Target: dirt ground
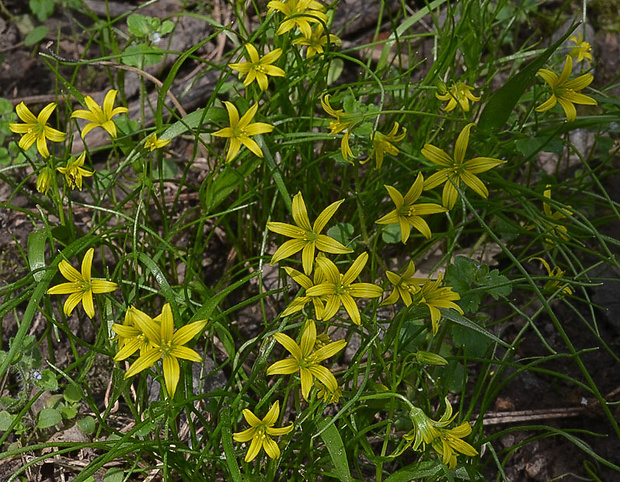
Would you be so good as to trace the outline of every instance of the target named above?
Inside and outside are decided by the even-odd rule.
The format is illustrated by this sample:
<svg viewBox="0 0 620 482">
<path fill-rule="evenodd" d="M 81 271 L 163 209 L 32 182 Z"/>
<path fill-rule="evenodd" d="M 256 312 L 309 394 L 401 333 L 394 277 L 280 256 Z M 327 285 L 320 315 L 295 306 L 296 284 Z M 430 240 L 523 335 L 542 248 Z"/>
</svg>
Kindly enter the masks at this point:
<svg viewBox="0 0 620 482">
<path fill-rule="evenodd" d="M 618 473 L 593 460 L 564 436 L 539 438 L 518 448 L 523 441 L 540 433 L 534 426 L 542 424 L 571 432 L 606 460 L 620 466 L 620 440 L 612 433 L 608 422 L 593 398 L 568 381 L 563 383 L 543 373 L 525 372 L 514 377 L 498 395 L 495 408 L 497 419 L 484 424 L 487 435 L 510 426 L 514 431 L 501 437 L 496 445 L 502 448 L 515 447 L 514 453 L 505 466 L 505 475 L 509 481 L 546 481 L 562 476 L 564 481 L 589 480 L 586 463 L 595 465 L 594 471 L 603 480 L 618 480 Z M 81 41 L 85 40 L 76 30 L 75 17 L 82 22 L 90 22 L 87 16 L 68 10 L 56 13 L 45 22 L 51 33 L 40 45 L 25 47 L 23 34 L 0 9 L 0 96 L 9 99 L 13 106 L 22 101 L 36 109 L 53 100 L 56 83 L 53 73 L 39 54 L 48 40 L 55 41 L 58 28 L 62 33 L 58 48 L 65 58 L 79 58 L 86 47 Z M 27 194 L 35 192 L 34 179 L 30 179 L 16 196 L 14 186 L 22 180 L 14 171 L 0 181 L 0 286 L 20 279 L 27 272 L 19 250 L 26 245 L 32 225 L 24 212 L 37 209 L 33 198 Z M 618 79 L 620 72 L 620 36 L 594 15 L 595 87 L 603 87 Z M 617 282 L 610 281 L 590 293 L 601 307 L 601 331 L 603 339 L 610 341 L 610 350 L 620 353 L 620 292 Z M 612 400 L 620 400 L 620 373 L 610 355 L 602 349 L 587 352 L 583 359 L 601 392 Z M 368 7 L 362 20 L 352 21 L 351 13 L 365 9 L 360 0 L 345 0 L 336 21 L 344 30 L 341 36 L 345 42 L 355 42 L 374 33 L 376 19 Z M 173 37 L 172 50 L 184 50 L 204 37 L 211 27 L 193 17 L 182 17 L 182 26 Z M 556 309 L 570 338 L 578 343 L 577 350 L 596 346 L 596 341 L 571 311 L 560 305 Z M 107 90 L 107 78 L 98 68 L 88 69 L 78 81 L 83 92 L 96 93 Z M 559 359 L 538 368 L 555 369 L 583 382 L 579 368 L 568 359 Z M 516 359 L 539 356 L 545 349 L 537 338 L 531 337 L 520 344 Z M 24 310 L 25 304 L 2 319 L 2 348 L 7 350 L 9 337 L 15 333 L 15 316 Z M 142 13 L 146 15 L 165 16 L 180 9 L 177 0 L 162 0 Z M 196 88 L 193 98 L 184 99 L 184 107 L 189 111 L 202 103 L 210 91 L 208 78 Z M 217 37 L 197 53 L 217 62 L 227 44 Z M 211 252 L 213 257 L 210 269 L 219 272 L 228 252 L 225 242 L 216 240 Z M 547 342 L 560 351 L 566 351 L 550 321 L 540 320 L 539 330 L 548 337 Z M 105 394 L 108 366 L 103 361 L 93 376 L 94 389 L 102 398 Z M 45 463 L 37 469 L 35 480 L 59 480 L 60 467 Z M 28 13 L 27 2 L 20 0 L 3 0 L 4 10 L 15 16 Z M 0 480 L 5 480 L 25 459 L 0 459 Z M 108 8 L 112 16 L 123 13 L 139 2 L 133 1 L 109 2 Z M 125 92 L 130 103 L 137 102 L 137 81 L 128 74 Z M 87 0 L 89 7 L 103 18 L 107 14 L 104 0 Z M 498 475 L 490 453 L 482 454 L 488 466 L 485 476 L 491 481 Z M 610 197 L 620 203 L 620 193 L 615 186 L 620 177 L 607 177 Z M 507 328 L 503 335 L 507 341 L 522 328 L 516 324 Z M 620 226 L 616 223 L 608 226 L 610 236 L 620 239 Z M 188 64 L 178 78 L 192 80 L 192 65 Z M 619 280 L 620 275 L 610 267 L 603 277 Z M 248 332 L 257 323 L 247 311 Z M 223 24 L 231 13 L 222 9 L 219 13 Z M 155 76 L 167 67 L 158 66 L 150 70 Z M 607 91 L 613 95 L 620 93 L 620 85 Z M 190 146 L 178 143 L 179 155 Z M 61 74 L 71 73 L 71 67 L 60 67 Z M 413 7 L 424 2 L 408 2 Z M 179 92 L 186 85 L 180 81 Z M 620 421 L 620 408 L 615 415 Z M 75 454 L 78 459 L 87 455 Z"/>
</svg>

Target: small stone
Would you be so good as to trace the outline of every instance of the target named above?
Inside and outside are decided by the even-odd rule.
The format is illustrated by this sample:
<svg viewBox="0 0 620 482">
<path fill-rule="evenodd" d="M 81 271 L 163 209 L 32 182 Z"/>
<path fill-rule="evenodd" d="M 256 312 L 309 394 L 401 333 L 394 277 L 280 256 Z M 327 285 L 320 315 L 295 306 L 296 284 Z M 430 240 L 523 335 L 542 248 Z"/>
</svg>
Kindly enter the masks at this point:
<svg viewBox="0 0 620 482">
<path fill-rule="evenodd" d="M 534 455 L 531 460 L 526 463 L 525 470 L 527 476 L 536 481 L 545 481 L 549 479 L 547 469 L 548 463 L 545 457 L 541 455 Z"/>
</svg>

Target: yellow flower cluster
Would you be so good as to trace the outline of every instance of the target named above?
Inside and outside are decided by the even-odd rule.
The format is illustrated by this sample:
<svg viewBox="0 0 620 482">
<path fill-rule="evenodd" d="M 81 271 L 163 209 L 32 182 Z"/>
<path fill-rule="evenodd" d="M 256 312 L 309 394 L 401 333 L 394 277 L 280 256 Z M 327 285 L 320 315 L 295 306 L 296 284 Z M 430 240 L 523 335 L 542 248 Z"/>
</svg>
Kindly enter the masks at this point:
<svg viewBox="0 0 620 482">
<path fill-rule="evenodd" d="M 166 302 L 159 317 L 153 318 L 132 306 L 127 309 L 123 324 L 113 324 L 111 328 L 117 335 L 118 351 L 113 360 L 123 361 L 139 350 L 139 357 L 126 372 L 125 378 L 131 377 L 152 366 L 161 358 L 166 390 L 169 397 L 173 398 L 180 378 L 179 358 L 201 363 L 202 359 L 193 349 L 184 346 L 204 329 L 207 320 L 194 321 L 175 331 L 171 306 Z M 47 289 L 47 294 L 68 294 L 63 311 L 66 316 L 70 316 L 77 305 L 81 302 L 88 317 L 93 318 L 95 314 L 93 295 L 114 292 L 118 286 L 115 282 L 91 278 L 91 274 L 94 252 L 94 248 L 89 248 L 83 259 L 80 273 L 65 260 L 60 261 L 57 268 L 68 281 Z"/>
<path fill-rule="evenodd" d="M 201 332 L 207 324 L 207 320 L 196 321 L 188 324 L 177 330 L 174 329 L 174 321 L 170 305 L 166 302 L 159 317 L 153 318 L 132 306 L 128 308 L 123 324 L 112 324 L 112 329 L 118 336 L 119 350 L 113 360 L 121 361 L 131 356 L 139 349 L 140 355 L 129 368 L 124 377 L 129 378 L 152 366 L 161 359 L 162 363 L 166 390 L 169 397 L 173 399 L 180 377 L 180 368 L 178 359 L 183 359 L 199 363 L 203 360 L 198 353 L 185 345 Z"/>
<path fill-rule="evenodd" d="M 450 469 L 455 469 L 457 461 L 457 453 L 472 457 L 479 453 L 469 444 L 462 439 L 471 434 L 472 430 L 469 422 L 464 422 L 452 429 L 448 429 L 447 426 L 452 423 L 458 414 L 453 414 L 452 407 L 446 397 L 445 401 L 446 409 L 443 415 L 436 421 L 431 419 L 420 409 L 416 407 L 410 412 L 410 417 L 414 427 L 409 433 L 404 436 L 414 450 L 424 449 L 426 445 L 431 445 L 435 451 L 439 453 L 442 457 L 442 461 Z"/>
<path fill-rule="evenodd" d="M 448 102 L 449 103 L 442 108 L 447 112 L 451 112 L 459 105 L 464 112 L 469 112 L 470 108 L 470 102 L 476 102 L 480 101 L 481 97 L 473 95 L 472 91 L 474 88 L 461 81 L 457 81 L 448 89 L 445 88 L 445 84 L 441 84 L 436 95 L 437 99 Z"/>
<path fill-rule="evenodd" d="M 342 302 L 354 320 L 360 318 L 352 296 L 364 296 L 365 283 L 354 283 L 369 256 L 363 255 L 343 277 L 332 262 L 323 257 L 316 257 L 317 252 L 335 254 L 347 254 L 353 251 L 322 232 L 343 201 L 338 201 L 325 208 L 315 221 L 311 224 L 302 194 L 298 193 L 292 200 L 292 212 L 295 225 L 279 222 L 269 222 L 267 228 L 292 239 L 282 244 L 274 254 L 270 263 L 274 264 L 301 251 L 304 274 L 288 267 L 289 274 L 308 288 L 314 287 L 320 293 L 301 297 L 289 309 L 289 314 L 301 310 L 307 301 L 313 300 L 319 320 L 334 316 Z M 300 344 L 284 333 L 276 333 L 273 338 L 290 353 L 291 357 L 274 363 L 267 369 L 267 375 L 282 375 L 299 374 L 303 399 L 309 400 L 312 387 L 317 386 L 316 395 L 327 403 L 339 400 L 341 392 L 333 373 L 321 363 L 341 351 L 347 345 L 345 340 L 332 342 L 323 335 L 317 336 L 315 320 L 307 320 L 302 330 Z M 277 28 L 276 36 L 298 29 L 302 36 L 294 39 L 291 44 L 306 47 L 306 59 L 324 54 L 326 45 L 340 45 L 340 40 L 334 35 L 325 33 L 324 26 L 328 20 L 324 6 L 314 0 L 273 0 L 268 3 L 268 15 L 277 12 L 285 16 Z M 279 416 L 279 402 L 275 401 L 262 421 L 249 409 L 243 410 L 243 415 L 250 428 L 233 434 L 234 441 L 251 443 L 245 457 L 246 463 L 254 460 L 263 448 L 270 458 L 280 457 L 279 445 L 270 437 L 286 435 L 293 430 L 293 424 L 282 428 L 274 428 Z M 232 161 L 237 155 L 242 145 L 259 157 L 263 156 L 261 148 L 251 137 L 273 131 L 273 126 L 262 123 L 251 123 L 258 109 L 256 102 L 242 118 L 232 103 L 225 102 L 231 125 L 212 134 L 230 139 L 226 162 Z M 261 57 L 256 46 L 246 43 L 247 61 L 228 64 L 230 68 L 245 77 L 243 84 L 246 88 L 256 81 L 262 93 L 268 89 L 269 77 L 285 77 L 285 71 L 273 64 L 284 54 L 280 48 L 273 49 Z M 380 287 L 368 284 L 374 297 L 382 294 Z M 314 284 L 308 276 L 314 271 Z"/>
<path fill-rule="evenodd" d="M 411 260 L 405 271 L 402 275 L 390 271 L 386 272 L 386 276 L 394 288 L 391 294 L 383 300 L 382 304 L 387 305 L 394 304 L 401 298 L 406 306 L 414 305 L 424 305 L 428 307 L 431 319 L 433 336 L 437 334 L 441 317 L 441 313 L 440 308 L 447 309 L 453 309 L 464 315 L 464 313 L 460 306 L 453 302 L 460 300 L 460 295 L 452 290 L 449 286 L 441 287 L 442 276 L 441 272 L 436 280 L 417 278 L 413 277 L 415 270 L 415 265 Z"/>
<path fill-rule="evenodd" d="M 38 152 L 44 159 L 46 164 L 41 166 L 37 180 L 37 190 L 47 196 L 49 189 L 56 186 L 55 172 L 57 171 L 64 175 L 66 183 L 70 188 L 81 190 L 83 185 L 83 178 L 93 176 L 94 172 L 84 168 L 86 157 L 86 151 L 77 156 L 70 156 L 64 166 L 56 166 L 48 148 L 47 141 L 59 143 L 67 140 L 67 134 L 49 126 L 48 121 L 58 104 L 50 103 L 42 109 L 36 117 L 22 101 L 16 108 L 16 112 L 22 123 L 10 123 L 9 127 L 11 131 L 22 135 L 18 145 L 22 149 L 27 150 L 36 142 Z M 117 135 L 117 130 L 113 118 L 118 115 L 128 113 L 128 109 L 124 107 L 114 107 L 115 100 L 118 92 L 112 88 L 106 93 L 102 107 L 89 95 L 84 98 L 87 109 L 76 109 L 69 118 L 88 120 L 80 132 L 82 138 L 97 127 L 103 128 L 114 139 Z M 145 143 L 146 148 L 152 150 L 165 146 L 170 140 L 157 139 L 156 135 L 152 134 Z"/>
<path fill-rule="evenodd" d="M 388 282 L 360 282 L 369 260 L 367 251 L 351 257 L 343 268 L 327 255 L 352 255 L 355 250 L 330 236 L 326 228 L 346 199 L 328 204 L 312 223 L 301 191 L 291 201 L 293 224 L 271 220 L 266 226 L 269 231 L 289 238 L 274 251 L 269 264 L 273 265 L 300 253 L 302 271 L 289 267 L 282 268 L 303 290 L 280 314 L 284 318 L 312 309 L 312 317 L 304 316 L 296 339 L 285 325 L 272 338 L 289 354 L 267 366 L 266 376 L 294 376 L 303 400 L 337 404 L 345 389 L 325 363 L 340 354 L 348 343 L 343 339 L 332 341 L 327 334 L 330 321 L 343 312 L 355 326 L 362 326 L 364 318 L 359 299 L 380 299 L 384 294 L 383 285 L 392 284 L 392 292 L 381 301 L 381 305 L 392 305 L 402 301 L 405 306 L 422 306 L 430 322 L 429 332 L 437 336 L 445 309 L 464 314 L 458 293 L 443 284 L 443 275 L 418 278 L 413 260 L 403 269 L 384 272 Z M 395 186 L 384 186 L 395 208 L 376 220 L 374 224 L 399 226 L 401 243 L 405 244 L 413 237 L 433 238 L 429 216 L 447 213 L 466 197 L 467 187 L 486 200 L 490 192 L 480 175 L 505 163 L 496 157 L 466 156 L 474 123 L 469 121 L 459 132 L 451 154 L 429 142 L 419 150 L 418 160 L 427 160 L 404 195 Z M 181 377 L 179 360 L 202 362 L 201 355 L 186 345 L 204 330 L 208 320 L 194 321 L 176 330 L 171 306 L 165 303 L 159 315 L 153 318 L 132 305 L 125 310 L 124 322 L 111 325 L 119 348 L 113 360 L 120 362 L 136 356 L 124 375 L 126 379 L 161 363 L 167 397 L 174 397 Z M 232 101 L 222 101 L 229 123 L 210 134 L 227 140 L 225 164 L 237 158 L 243 147 L 259 158 L 264 157 L 262 134 L 272 133 L 275 125 L 256 121 L 262 95 L 268 95 L 269 82 L 285 82 L 286 72 L 275 64 L 287 53 L 280 48 L 259 48 L 244 42 L 245 60 L 227 65 L 241 75 L 248 100 L 242 114 Z M 271 0 L 266 7 L 273 19 L 284 15 L 275 32 L 277 36 L 298 31 L 302 36 L 290 39 L 290 44 L 305 47 L 306 59 L 324 54 L 327 46 L 341 43 L 337 36 L 325 32 L 328 20 L 324 5 L 314 0 Z M 456 466 L 458 453 L 474 457 L 478 452 L 463 439 L 472 433 L 467 421 L 451 429 L 447 427 L 457 418 L 446 401 L 446 410 L 439 420 L 432 420 L 419 408 L 410 413 L 415 428 L 404 437 L 415 450 L 430 444 L 450 469 Z M 596 100 L 579 92 L 594 80 L 590 72 L 571 79 L 573 62 L 591 61 L 590 45 L 579 36 L 570 38 L 576 45 L 566 57 L 560 76 L 548 68 L 537 71 L 552 92 L 549 98 L 533 110 L 542 114 L 560 104 L 569 122 L 576 120 L 576 105 L 596 105 Z M 117 283 L 90 277 L 94 248 L 85 253 L 80 272 L 63 259 L 57 268 L 68 281 L 48 289 L 47 294 L 69 294 L 62 311 L 69 317 L 80 302 L 89 319 L 95 315 L 94 295 L 114 292 Z M 233 434 L 234 441 L 250 444 L 244 461 L 253 462 L 263 449 L 271 459 L 281 456 L 280 448 L 273 438 L 291 434 L 295 423 L 279 428 L 280 404 L 276 399 L 262 420 L 246 407 L 242 413 L 249 428 Z M 330 135 L 341 136 L 340 153 L 344 162 L 356 158 L 359 146 L 351 145 L 369 117 L 377 119 L 381 112 L 354 108 L 344 100 L 341 108 L 334 108 L 327 92 L 319 100 L 329 122 Z M 43 159 L 51 158 L 47 142 L 63 143 L 68 135 L 47 125 L 57 104 L 49 104 L 36 116 L 22 103 L 15 108 L 22 123 L 9 125 L 12 131 L 22 135 L 18 146 L 27 150 L 35 144 Z M 75 110 L 70 117 L 87 121 L 81 130 L 82 138 L 99 126 L 113 138 L 117 138 L 117 126 L 112 118 L 129 112 L 126 107 L 114 107 L 118 91 L 110 89 L 100 107 L 89 95 L 84 98 L 87 110 Z M 375 170 L 381 169 L 387 156 L 399 156 L 407 130 L 394 120 L 391 129 L 379 130 L 376 125 L 365 131 L 367 145 L 362 165 L 375 158 Z M 56 185 L 55 172 L 64 174 L 68 187 L 82 189 L 83 179 L 95 173 L 85 169 L 86 151 L 57 167 L 52 161 L 41 168 L 36 188 L 45 193 Z M 475 88 L 458 79 L 448 87 L 442 83 L 435 94 L 447 113 L 459 108 L 465 116 L 481 97 L 474 94 Z M 545 241 L 551 244 L 558 239 L 569 240 L 568 231 L 560 222 L 571 215 L 570 210 L 551 210 L 551 188 L 544 191 Z M 573 293 L 562 281 L 564 271 L 541 258 L 531 258 L 541 261 L 549 276 L 543 290 L 565 296 Z M 153 133 L 143 138 L 143 147 L 146 152 L 165 147 L 171 140 Z M 423 193 L 441 187 L 441 204 L 421 200 Z M 435 353 L 420 352 L 420 359 L 441 363 L 444 359 Z M 434 169 L 425 179 L 422 169 Z M 259 91 L 252 91 L 255 81 Z"/>
<path fill-rule="evenodd" d="M 307 46 L 306 58 L 310 58 L 316 55 L 324 53 L 325 47 L 330 44 L 337 45 L 341 44 L 340 40 L 336 35 L 324 33 L 324 25 L 328 23 L 328 18 L 325 12 L 325 7 L 319 2 L 315 0 L 273 0 L 268 3 L 268 14 L 277 11 L 284 15 L 284 21 L 280 23 L 279 27 L 276 31 L 276 35 L 281 35 L 294 29 L 298 28 L 302 36 L 297 38 L 293 39 L 292 43 L 296 45 Z M 312 28 L 310 24 L 314 24 Z"/>
</svg>

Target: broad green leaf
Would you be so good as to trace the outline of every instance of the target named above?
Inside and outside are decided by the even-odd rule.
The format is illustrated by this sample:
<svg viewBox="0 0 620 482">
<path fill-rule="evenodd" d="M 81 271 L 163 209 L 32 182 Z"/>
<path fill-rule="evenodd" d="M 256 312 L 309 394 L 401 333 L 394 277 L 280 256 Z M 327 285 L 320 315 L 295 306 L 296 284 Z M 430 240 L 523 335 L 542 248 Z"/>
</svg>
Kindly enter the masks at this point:
<svg viewBox="0 0 620 482">
<path fill-rule="evenodd" d="M 572 33 L 577 28 L 578 24 L 575 24 L 557 41 L 548 48 L 538 57 L 523 68 L 517 74 L 512 77 L 496 92 L 492 96 L 489 100 L 480 116 L 478 123 L 478 127 L 483 130 L 495 132 L 502 128 L 506 123 L 515 106 L 523 94 L 532 84 L 539 69 L 543 68 L 550 57 L 557 49 Z"/>
<path fill-rule="evenodd" d="M 175 27 L 175 23 L 171 21 L 167 20 L 165 20 L 161 25 L 159 29 L 158 30 L 159 34 L 163 36 L 168 34 L 172 32 L 173 31 Z"/>
<path fill-rule="evenodd" d="M 561 154 L 564 147 L 564 144 L 556 131 L 552 134 L 554 135 L 533 137 L 527 137 L 515 140 L 515 148 L 527 158 L 532 156 L 543 150 L 547 152 L 551 152 Z"/>
<path fill-rule="evenodd" d="M 42 429 L 52 427 L 58 424 L 62 421 L 62 417 L 61 413 L 57 410 L 53 408 L 46 408 L 41 410 L 38 415 L 37 428 Z"/>
<path fill-rule="evenodd" d="M 33 272 L 33 277 L 38 283 L 43 278 L 45 265 L 45 247 L 46 241 L 49 235 L 49 232 L 47 228 L 41 228 L 31 232 L 28 237 L 27 243 L 28 259 L 31 272 Z"/>
<path fill-rule="evenodd" d="M 69 384 L 65 389 L 63 393 L 63 397 L 67 402 L 74 403 L 79 402 L 82 398 L 82 390 L 78 386 L 73 384 Z"/>
<path fill-rule="evenodd" d="M 30 0 L 29 4 L 31 12 L 35 14 L 40 22 L 44 22 L 46 20 L 52 15 L 54 11 L 55 3 L 53 0 Z"/>
<path fill-rule="evenodd" d="M 323 418 L 318 421 L 317 426 L 322 431 L 320 435 L 327 448 L 334 466 L 335 473 L 338 477 L 340 481 L 351 482 L 353 481 L 350 471 L 347 456 L 342 439 L 337 427 L 334 423 L 328 426 L 329 420 Z"/>
<path fill-rule="evenodd" d="M 424 461 L 410 465 L 399 470 L 388 477 L 384 482 L 410 482 L 414 480 L 420 480 L 435 477 L 445 470 L 443 464 L 438 461 Z"/>
<path fill-rule="evenodd" d="M 158 166 L 154 168 L 151 175 L 153 180 L 166 179 L 174 179 L 178 171 L 178 167 L 176 163 L 172 160 L 165 157 L 161 159 L 161 170 Z"/>
<path fill-rule="evenodd" d="M 5 410 L 1 411 L 0 412 L 0 431 L 7 431 L 10 427 L 13 421 L 14 417 L 14 415 L 12 415 L 8 412 Z"/>
<path fill-rule="evenodd" d="M 92 416 L 87 416 L 77 420 L 76 423 L 81 431 L 86 434 L 90 434 L 94 433 L 96 427 L 95 420 Z"/>
<path fill-rule="evenodd" d="M 234 340 L 232 336 L 228 330 L 220 323 L 214 323 L 214 328 L 217 334 L 218 338 L 221 342 L 224 348 L 230 357 L 234 357 L 236 352 Z"/>
<path fill-rule="evenodd" d="M 443 368 L 441 374 L 438 378 L 442 385 L 449 391 L 456 394 L 461 393 L 465 384 L 467 377 L 463 363 L 456 360 L 450 360 L 447 366 Z"/>
<path fill-rule="evenodd" d="M 343 245 L 348 246 L 354 233 L 354 226 L 348 223 L 339 223 L 334 226 L 330 227 L 327 231 L 327 235 L 338 241 Z"/>
<path fill-rule="evenodd" d="M 455 345 L 462 347 L 465 353 L 469 357 L 483 357 L 491 341 L 484 335 L 476 331 L 471 330 L 459 324 L 453 324 L 450 331 L 452 340 Z"/>
<path fill-rule="evenodd" d="M 261 162 L 257 157 L 252 160 L 241 164 L 238 168 L 228 165 L 214 179 L 207 177 L 201 187 L 200 198 L 204 206 L 207 213 L 213 212 L 217 206 L 223 202 L 238 186 L 245 182 L 246 178 L 259 166 Z"/>
<path fill-rule="evenodd" d="M 507 348 L 511 345 L 503 341 L 477 324 L 473 322 L 461 315 L 456 310 L 450 309 L 446 309 L 440 308 L 443 317 L 453 322 L 469 328 L 485 336 L 495 342 Z"/>
<path fill-rule="evenodd" d="M 58 382 L 55 373 L 50 370 L 41 370 L 40 378 L 35 381 L 35 386 L 43 390 L 52 391 L 56 391 L 58 388 Z"/>
<path fill-rule="evenodd" d="M 36 27 L 31 31 L 27 34 L 24 40 L 24 46 L 28 47 L 32 46 L 38 43 L 45 38 L 49 31 L 49 29 L 45 26 L 41 25 Z"/>
<path fill-rule="evenodd" d="M 60 408 L 61 413 L 64 418 L 70 420 L 74 419 L 77 415 L 77 410 L 75 407 L 71 406 L 65 406 Z"/>
<path fill-rule="evenodd" d="M 227 117 L 226 111 L 222 108 L 209 107 L 211 108 L 200 109 L 189 114 L 173 124 L 160 136 L 160 139 L 172 139 L 190 130 L 200 127 L 204 124 L 208 123 L 226 121 Z"/>
<path fill-rule="evenodd" d="M 401 230 L 399 224 L 392 224 L 386 225 L 381 229 L 381 235 L 382 239 L 385 243 L 392 244 L 400 243 L 402 241 L 401 236 Z"/>
<path fill-rule="evenodd" d="M 138 14 L 131 14 L 127 19 L 128 32 L 138 38 L 148 37 L 149 34 L 156 30 L 160 19 L 153 19 L 153 18 Z M 153 24 L 153 20 L 157 20 L 156 24 Z"/>
<path fill-rule="evenodd" d="M 125 475 L 124 471 L 120 468 L 111 468 L 106 471 L 103 477 L 103 482 L 123 482 L 125 479 Z"/>
<path fill-rule="evenodd" d="M 123 64 L 139 68 L 143 68 L 145 66 L 153 65 L 159 62 L 163 58 L 164 54 L 159 48 L 151 45 L 139 44 L 137 45 L 131 45 L 126 48 L 121 55 L 121 61 Z"/>
<path fill-rule="evenodd" d="M 328 71 L 327 76 L 327 85 L 331 85 L 340 78 L 344 69 L 344 61 L 339 58 L 335 58 L 330 62 Z"/>
<path fill-rule="evenodd" d="M 507 277 L 501 275 L 497 269 L 490 270 L 488 265 L 479 263 L 472 259 L 462 256 L 457 256 L 453 264 L 448 266 L 446 273 L 446 284 L 452 287 L 461 297 L 457 304 L 466 312 L 475 313 L 486 296 L 491 295 L 496 301 L 501 297 L 508 296 L 512 290 L 512 286 Z"/>
</svg>

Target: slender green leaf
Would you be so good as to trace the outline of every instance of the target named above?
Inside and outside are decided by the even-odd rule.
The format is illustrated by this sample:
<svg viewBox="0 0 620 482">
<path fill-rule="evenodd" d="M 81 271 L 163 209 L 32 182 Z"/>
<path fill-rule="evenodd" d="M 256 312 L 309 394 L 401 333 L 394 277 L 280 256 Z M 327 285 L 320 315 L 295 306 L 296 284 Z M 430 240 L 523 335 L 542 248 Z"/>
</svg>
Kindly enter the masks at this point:
<svg viewBox="0 0 620 482">
<path fill-rule="evenodd" d="M 221 411 L 220 418 L 220 425 L 222 432 L 222 444 L 224 451 L 225 459 L 233 481 L 236 482 L 240 482 L 243 480 L 239 468 L 234 450 L 231 429 L 231 423 L 230 408 L 225 408 Z"/>
<path fill-rule="evenodd" d="M 456 311 L 452 309 L 443 309 L 442 307 L 441 312 L 443 317 L 458 324 L 469 328 L 483 335 L 501 345 L 507 348 L 511 346 L 477 324 L 473 322 L 461 315 Z"/>
<path fill-rule="evenodd" d="M 444 465 L 437 461 L 423 461 L 421 462 L 410 465 L 399 470 L 388 477 L 384 482 L 409 482 L 415 480 L 420 480 L 424 478 L 437 477 L 444 469 Z"/>
</svg>

